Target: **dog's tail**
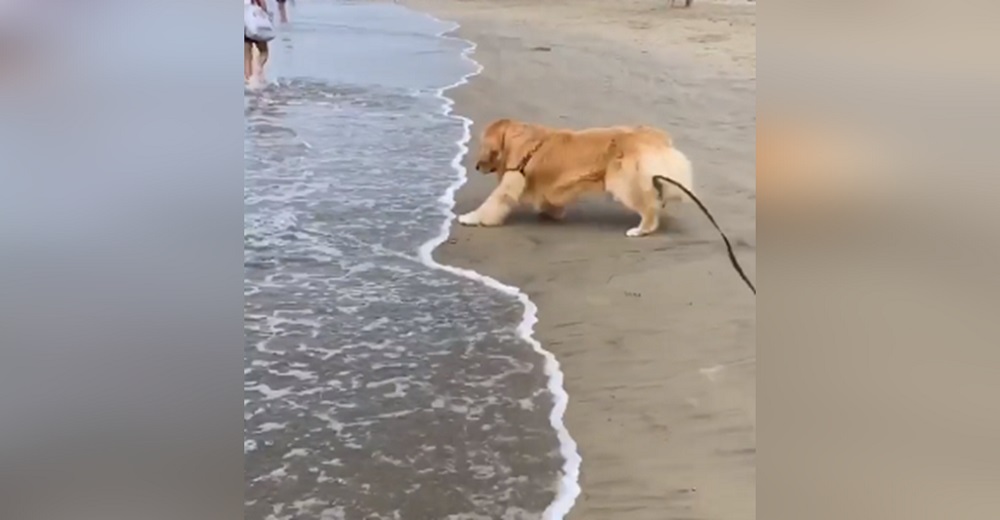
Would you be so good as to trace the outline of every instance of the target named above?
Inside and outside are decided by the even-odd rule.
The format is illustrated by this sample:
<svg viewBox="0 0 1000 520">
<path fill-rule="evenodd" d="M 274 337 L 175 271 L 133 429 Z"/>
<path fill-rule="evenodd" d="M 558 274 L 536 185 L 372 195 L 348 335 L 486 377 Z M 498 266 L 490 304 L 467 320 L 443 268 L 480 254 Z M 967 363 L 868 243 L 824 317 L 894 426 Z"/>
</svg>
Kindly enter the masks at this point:
<svg viewBox="0 0 1000 520">
<path fill-rule="evenodd" d="M 653 156 L 655 159 L 644 169 L 649 172 L 661 173 L 679 183 L 683 189 L 670 185 L 664 186 L 656 182 L 654 176 L 653 183 L 657 191 L 661 203 L 678 202 L 685 200 L 685 191 L 693 192 L 693 166 L 689 159 L 679 150 L 671 146 L 666 150 Z"/>
<path fill-rule="evenodd" d="M 742 279 L 756 296 L 756 288 L 745 273 L 736 256 L 732 245 L 728 237 L 721 229 L 716 220 L 708 209 L 692 191 L 680 181 L 672 178 L 656 174 L 653 178 L 653 182 L 662 200 L 664 196 L 664 188 L 674 188 L 679 190 L 690 198 L 702 211 L 717 230 L 724 241 L 731 264 Z M 665 187 L 663 183 L 668 183 Z"/>
</svg>

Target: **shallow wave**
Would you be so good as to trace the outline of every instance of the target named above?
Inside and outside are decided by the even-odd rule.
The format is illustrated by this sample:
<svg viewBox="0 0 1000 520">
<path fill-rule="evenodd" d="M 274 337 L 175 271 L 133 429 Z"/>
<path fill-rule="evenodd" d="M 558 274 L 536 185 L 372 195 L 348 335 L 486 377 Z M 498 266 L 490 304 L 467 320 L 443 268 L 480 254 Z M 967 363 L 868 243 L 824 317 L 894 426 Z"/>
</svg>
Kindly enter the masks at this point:
<svg viewBox="0 0 1000 520">
<path fill-rule="evenodd" d="M 553 406 L 544 359 L 524 344 L 519 329 L 524 309 L 517 301 L 478 282 L 428 267 L 416 252 L 437 235 L 442 222 L 440 196 L 454 187 L 453 160 L 466 131 L 462 122 L 445 114 L 437 90 L 297 79 L 249 95 L 246 103 L 245 258 L 245 438 L 247 518 L 445 518 L 450 517 L 538 518 L 554 498 L 563 460 L 557 435 L 550 423 Z"/>
</svg>

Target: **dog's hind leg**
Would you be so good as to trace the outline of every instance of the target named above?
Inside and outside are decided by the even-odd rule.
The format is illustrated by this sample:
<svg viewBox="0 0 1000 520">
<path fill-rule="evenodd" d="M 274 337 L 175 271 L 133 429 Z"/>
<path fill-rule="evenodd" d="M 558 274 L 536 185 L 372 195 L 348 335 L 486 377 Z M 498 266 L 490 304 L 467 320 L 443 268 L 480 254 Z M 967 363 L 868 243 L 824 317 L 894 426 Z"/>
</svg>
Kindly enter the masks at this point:
<svg viewBox="0 0 1000 520">
<path fill-rule="evenodd" d="M 626 203 L 630 208 L 639 213 L 641 220 L 638 226 L 631 228 L 626 231 L 626 236 L 631 237 L 641 237 L 653 233 L 659 228 L 660 222 L 660 208 L 655 204 L 644 204 L 640 202 L 635 204 Z"/>
<path fill-rule="evenodd" d="M 639 173 L 639 164 L 634 161 L 624 161 L 609 167 L 605 180 L 605 190 L 611 194 L 614 199 L 639 214 L 641 220 L 638 226 L 628 229 L 625 234 L 630 237 L 638 237 L 647 235 L 656 231 L 660 225 L 660 218 L 661 204 L 657 191 L 652 183 L 645 183 Z"/>
<path fill-rule="evenodd" d="M 626 231 L 626 235 L 630 237 L 638 237 L 647 235 L 656 231 L 660 224 L 660 203 L 654 188 L 645 189 L 633 182 L 620 178 L 608 184 L 607 188 L 614 198 L 628 208 L 638 213 L 641 218 L 639 225 Z"/>
<path fill-rule="evenodd" d="M 501 226 L 515 206 L 519 203 L 526 186 L 525 177 L 520 172 L 514 171 L 505 172 L 499 184 L 485 201 L 475 210 L 458 217 L 459 224 L 470 226 Z"/>
</svg>

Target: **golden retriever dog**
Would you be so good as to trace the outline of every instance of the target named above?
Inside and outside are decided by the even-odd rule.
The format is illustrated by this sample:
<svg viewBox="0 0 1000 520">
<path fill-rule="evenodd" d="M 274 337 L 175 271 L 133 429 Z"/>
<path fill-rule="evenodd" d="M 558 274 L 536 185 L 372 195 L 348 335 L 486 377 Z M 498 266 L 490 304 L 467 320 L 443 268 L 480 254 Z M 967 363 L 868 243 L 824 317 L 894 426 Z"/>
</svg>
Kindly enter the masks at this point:
<svg viewBox="0 0 1000 520">
<path fill-rule="evenodd" d="M 658 129 L 644 126 L 596 128 L 577 131 L 553 128 L 501 118 L 489 124 L 483 132 L 475 168 L 485 174 L 496 173 L 500 178 L 499 185 L 478 208 L 457 218 L 461 224 L 472 226 L 500 226 L 518 204 L 530 204 L 543 216 L 560 220 L 567 207 L 584 194 L 605 192 L 641 217 L 640 223 L 626 232 L 629 237 L 645 236 L 656 231 L 660 224 L 661 212 L 667 203 L 683 200 L 684 192 L 673 185 L 660 185 L 657 178 L 668 177 L 692 191 L 692 165 L 685 155 L 675 148 L 669 135 Z"/>
</svg>

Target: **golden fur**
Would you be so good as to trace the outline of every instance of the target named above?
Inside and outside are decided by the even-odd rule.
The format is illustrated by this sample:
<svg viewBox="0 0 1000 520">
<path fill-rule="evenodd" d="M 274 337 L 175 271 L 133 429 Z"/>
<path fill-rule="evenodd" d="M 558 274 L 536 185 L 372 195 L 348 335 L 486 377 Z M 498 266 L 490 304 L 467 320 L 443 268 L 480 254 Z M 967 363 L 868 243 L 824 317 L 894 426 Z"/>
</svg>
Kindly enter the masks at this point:
<svg viewBox="0 0 1000 520">
<path fill-rule="evenodd" d="M 497 226 L 502 224 L 513 208 L 522 203 L 530 204 L 542 215 L 559 219 L 570 204 L 586 193 L 607 192 L 616 200 L 640 215 L 641 221 L 638 226 L 627 231 L 627 236 L 643 236 L 658 230 L 661 210 L 670 201 L 682 200 L 684 194 L 674 186 L 664 185 L 663 198 L 659 194 L 653 176 L 663 176 L 676 180 L 692 192 L 692 168 L 687 158 L 673 146 L 670 136 L 661 130 L 646 126 L 596 128 L 577 131 L 553 128 L 506 119 L 491 122 L 482 135 L 475 169 L 484 173 L 496 173 L 500 178 L 500 184 L 479 208 L 458 218 L 463 225 Z"/>
</svg>

